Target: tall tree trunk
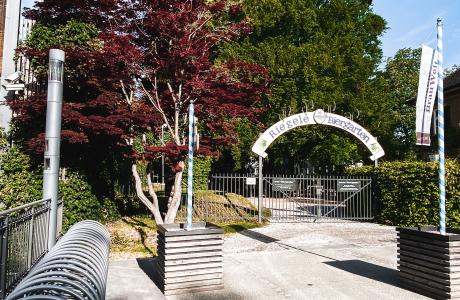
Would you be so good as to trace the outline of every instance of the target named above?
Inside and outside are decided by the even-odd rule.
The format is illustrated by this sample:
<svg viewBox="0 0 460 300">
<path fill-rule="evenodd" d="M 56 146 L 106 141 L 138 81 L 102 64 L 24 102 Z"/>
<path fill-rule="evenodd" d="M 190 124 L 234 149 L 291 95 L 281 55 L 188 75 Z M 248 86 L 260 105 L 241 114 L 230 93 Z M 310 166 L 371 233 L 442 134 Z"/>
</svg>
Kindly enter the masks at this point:
<svg viewBox="0 0 460 300">
<path fill-rule="evenodd" d="M 172 193 L 172 197 L 168 211 L 165 217 L 165 221 L 163 221 L 167 224 L 172 223 L 174 223 L 180 203 L 182 191 L 182 181 L 183 171 L 176 173 L 175 178 L 174 185 Z M 184 162 L 179 162 L 179 166 L 181 166 L 183 170 L 184 166 Z"/>
<path fill-rule="evenodd" d="M 132 164 L 132 173 L 135 180 L 135 187 L 137 196 L 153 215 L 157 224 L 163 224 L 164 222 L 162 218 L 159 210 L 158 199 L 151 183 L 150 177 L 148 178 L 149 192 L 152 197 L 154 202 L 152 203 L 144 193 L 142 187 L 142 183 L 140 177 L 138 173 L 136 164 Z"/>
<path fill-rule="evenodd" d="M 147 173 L 147 178 L 148 190 L 149 194 L 151 197 L 153 201 L 153 205 L 158 208 L 158 212 L 159 210 L 159 203 L 157 195 L 154 189 L 151 177 L 151 173 L 149 173 L 148 175 Z"/>
</svg>

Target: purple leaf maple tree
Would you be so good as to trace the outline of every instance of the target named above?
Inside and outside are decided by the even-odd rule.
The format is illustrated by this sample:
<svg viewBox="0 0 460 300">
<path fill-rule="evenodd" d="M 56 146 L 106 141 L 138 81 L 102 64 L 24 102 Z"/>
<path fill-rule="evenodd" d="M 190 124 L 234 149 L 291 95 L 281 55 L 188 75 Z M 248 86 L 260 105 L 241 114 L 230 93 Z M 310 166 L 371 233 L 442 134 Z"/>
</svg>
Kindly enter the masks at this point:
<svg viewBox="0 0 460 300">
<path fill-rule="evenodd" d="M 84 45 L 71 43 L 51 45 L 43 50 L 23 45 L 17 50 L 23 55 L 45 66 L 49 47 L 59 47 L 66 51 L 66 76 L 63 115 L 63 162 L 70 156 L 82 160 L 96 153 L 113 152 L 130 160 L 137 196 L 153 215 L 157 223 L 173 223 L 178 211 L 182 191 L 181 187 L 187 149 L 187 111 L 190 103 L 194 102 L 200 135 L 200 153 L 204 155 L 218 155 L 221 148 L 238 141 L 234 129 L 236 122 L 244 117 L 258 125 L 258 118 L 263 110 L 260 104 L 262 95 L 269 93 L 268 87 L 269 77 L 266 69 L 257 64 L 241 61 L 221 61 L 218 57 L 219 44 L 235 41 L 251 32 L 251 27 L 242 14 L 240 5 L 227 1 L 131 0 L 87 0 L 79 1 L 57 0 L 45 0 L 26 12 L 27 16 L 50 27 L 63 25 L 74 20 L 95 25 L 99 32 L 92 40 Z M 43 132 L 46 95 L 37 94 L 26 99 L 9 100 L 9 104 L 15 113 L 16 134 L 30 152 L 43 153 Z M 159 199 L 152 182 L 152 173 L 140 174 L 138 165 L 148 165 L 162 156 L 165 156 L 175 177 L 168 198 L 167 211 L 160 212 Z M 157 144 L 148 143 L 144 137 L 149 131 L 158 135 L 162 125 L 168 133 L 168 138 Z M 135 147 L 135 140 L 141 141 L 141 147 Z"/>
</svg>

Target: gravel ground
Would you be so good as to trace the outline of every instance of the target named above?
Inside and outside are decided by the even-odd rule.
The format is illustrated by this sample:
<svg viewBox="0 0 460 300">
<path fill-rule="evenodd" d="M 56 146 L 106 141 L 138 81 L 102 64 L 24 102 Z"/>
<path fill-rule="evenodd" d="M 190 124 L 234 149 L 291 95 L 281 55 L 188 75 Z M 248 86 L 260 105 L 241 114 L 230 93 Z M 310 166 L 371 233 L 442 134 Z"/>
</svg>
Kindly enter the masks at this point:
<svg viewBox="0 0 460 300">
<path fill-rule="evenodd" d="M 167 299 L 310 299 L 427 299 L 421 296 L 398 287 L 398 275 L 396 269 L 396 235 L 394 227 L 365 223 L 350 223 L 275 223 L 263 228 L 247 230 L 226 238 L 224 246 L 224 290 L 171 297 Z M 110 262 L 107 299 L 164 299 L 161 293 L 148 276 L 154 265 L 152 260 L 129 260 L 118 262 Z"/>
</svg>

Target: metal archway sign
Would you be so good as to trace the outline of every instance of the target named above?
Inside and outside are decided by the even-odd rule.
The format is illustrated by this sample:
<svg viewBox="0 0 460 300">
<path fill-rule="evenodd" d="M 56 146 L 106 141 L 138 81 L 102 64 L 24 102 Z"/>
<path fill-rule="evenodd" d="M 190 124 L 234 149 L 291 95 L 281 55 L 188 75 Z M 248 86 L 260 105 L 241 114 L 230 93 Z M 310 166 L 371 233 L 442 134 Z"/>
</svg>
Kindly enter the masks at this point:
<svg viewBox="0 0 460 300">
<path fill-rule="evenodd" d="M 302 126 L 317 124 L 331 126 L 342 129 L 358 138 L 369 150 L 371 153 L 370 159 L 374 161 L 385 155 L 385 152 L 375 137 L 372 136 L 364 127 L 349 119 L 339 115 L 331 113 L 326 113 L 320 109 L 313 112 L 302 113 L 290 116 L 280 121 L 273 125 L 264 132 L 255 143 L 252 148 L 252 151 L 264 159 L 267 155 L 266 150 L 276 139 L 292 129 Z"/>
</svg>

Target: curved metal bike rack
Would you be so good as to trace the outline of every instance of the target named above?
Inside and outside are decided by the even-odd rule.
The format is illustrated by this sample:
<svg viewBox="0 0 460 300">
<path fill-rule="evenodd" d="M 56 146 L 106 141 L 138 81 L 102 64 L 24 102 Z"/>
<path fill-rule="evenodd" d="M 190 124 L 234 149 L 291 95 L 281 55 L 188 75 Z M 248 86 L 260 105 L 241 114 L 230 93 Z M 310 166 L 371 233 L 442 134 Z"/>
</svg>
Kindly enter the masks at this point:
<svg viewBox="0 0 460 300">
<path fill-rule="evenodd" d="M 69 230 L 18 285 L 6 299 L 8 300 L 19 299 L 85 299 L 94 300 L 105 299 L 109 252 L 110 240 L 110 236 L 106 228 L 100 223 L 93 221 L 82 221 L 72 226 Z"/>
</svg>

